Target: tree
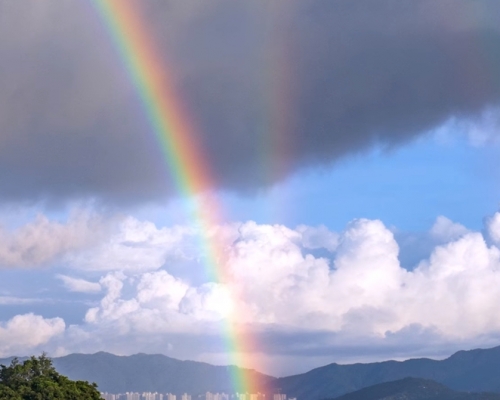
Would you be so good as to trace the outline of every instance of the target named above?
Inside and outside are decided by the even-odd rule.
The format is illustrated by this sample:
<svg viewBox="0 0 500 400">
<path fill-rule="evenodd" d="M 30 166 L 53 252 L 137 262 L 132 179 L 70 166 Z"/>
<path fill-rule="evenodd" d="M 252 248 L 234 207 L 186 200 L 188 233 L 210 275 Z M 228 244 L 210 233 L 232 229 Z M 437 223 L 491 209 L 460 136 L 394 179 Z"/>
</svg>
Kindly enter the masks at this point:
<svg viewBox="0 0 500 400">
<path fill-rule="evenodd" d="M 51 359 L 44 354 L 39 357 L 32 357 L 22 363 L 16 358 L 11 362 L 10 366 L 0 365 L 0 400 L 47 400 L 51 399 L 72 400 L 97 400 L 101 399 L 100 394 L 95 383 L 91 383 L 84 381 L 73 381 L 57 372 L 53 366 Z"/>
</svg>

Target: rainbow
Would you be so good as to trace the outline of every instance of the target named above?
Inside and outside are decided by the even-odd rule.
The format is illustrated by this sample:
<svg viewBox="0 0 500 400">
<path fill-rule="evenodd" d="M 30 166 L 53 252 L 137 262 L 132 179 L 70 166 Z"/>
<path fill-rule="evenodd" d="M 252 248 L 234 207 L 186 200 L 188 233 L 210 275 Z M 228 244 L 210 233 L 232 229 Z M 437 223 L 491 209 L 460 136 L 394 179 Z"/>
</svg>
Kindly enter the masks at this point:
<svg viewBox="0 0 500 400">
<path fill-rule="evenodd" d="M 163 153 L 164 158 L 180 194 L 191 202 L 191 216 L 202 232 L 207 233 L 221 221 L 219 206 L 213 197 L 209 196 L 200 201 L 195 200 L 200 193 L 205 193 L 215 186 L 211 175 L 208 161 L 197 142 L 189 118 L 182 106 L 172 84 L 171 73 L 159 57 L 146 26 L 140 18 L 140 14 L 131 1 L 125 0 L 90 0 L 99 15 L 111 37 L 144 109 L 147 119 Z M 224 267 L 225 254 L 222 244 L 205 233 L 202 243 L 207 273 L 214 282 L 227 282 L 229 277 Z M 237 331 L 230 317 L 224 321 L 224 332 L 227 350 L 231 357 L 231 363 L 235 365 L 245 365 L 245 350 L 253 345 L 251 338 L 241 331 Z M 257 390 L 253 371 L 231 368 L 234 392 L 243 393 Z"/>
</svg>

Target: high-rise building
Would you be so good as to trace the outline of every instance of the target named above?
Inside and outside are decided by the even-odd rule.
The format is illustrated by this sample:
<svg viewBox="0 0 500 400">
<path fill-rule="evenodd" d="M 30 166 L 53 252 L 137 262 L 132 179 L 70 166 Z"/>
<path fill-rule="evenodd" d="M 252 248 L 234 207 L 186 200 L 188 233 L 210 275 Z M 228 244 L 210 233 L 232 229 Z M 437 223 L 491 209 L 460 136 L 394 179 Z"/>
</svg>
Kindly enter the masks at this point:
<svg viewBox="0 0 500 400">
<path fill-rule="evenodd" d="M 257 392 L 259 393 L 236 393 L 234 396 L 230 396 L 236 400 L 266 400 L 266 397 L 264 393 L 263 393 Z M 229 396 L 226 397 L 228 398 L 222 399 L 218 399 L 221 400 L 229 400 Z M 285 400 L 287 399 L 282 399 Z"/>
<path fill-rule="evenodd" d="M 259 393 L 254 393 L 249 395 L 250 399 L 251 400 L 265 400 L 265 394 L 258 392 Z"/>
<path fill-rule="evenodd" d="M 144 392 L 142 395 L 141 400 L 163 400 L 163 394 L 160 394 L 156 392 L 152 393 L 153 392 Z"/>
<path fill-rule="evenodd" d="M 230 397 L 229 394 L 223 393 L 216 393 L 206 392 L 205 396 L 205 400 L 229 400 Z"/>
</svg>

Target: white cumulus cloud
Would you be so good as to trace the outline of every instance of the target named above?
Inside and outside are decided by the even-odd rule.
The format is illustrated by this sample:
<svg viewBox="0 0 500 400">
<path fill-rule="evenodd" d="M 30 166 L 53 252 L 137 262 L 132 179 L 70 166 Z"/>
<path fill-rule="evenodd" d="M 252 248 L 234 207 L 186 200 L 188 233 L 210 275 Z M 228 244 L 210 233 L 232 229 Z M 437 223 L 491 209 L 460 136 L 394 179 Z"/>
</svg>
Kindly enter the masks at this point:
<svg viewBox="0 0 500 400">
<path fill-rule="evenodd" d="M 0 323 L 0 356 L 10 356 L 14 354 L 26 355 L 30 351 L 46 343 L 51 339 L 63 333 L 65 329 L 65 322 L 60 318 L 56 318 L 46 319 L 36 314 L 31 314 L 18 315 L 4 323 Z"/>
<path fill-rule="evenodd" d="M 72 292 L 91 293 L 96 293 L 101 291 L 101 285 L 96 282 L 91 282 L 80 278 L 76 278 L 60 274 L 59 273 L 56 277 L 61 280 L 66 288 L 67 289 Z"/>
<path fill-rule="evenodd" d="M 86 319 L 98 329 L 100 324 L 115 324 L 129 332 L 147 324 L 149 334 L 188 331 L 203 324 L 228 319 L 235 323 L 262 329 L 266 326 L 303 331 L 327 331 L 343 335 L 352 332 L 362 336 L 383 338 L 419 326 L 451 340 L 462 340 L 500 332 L 500 323 L 495 306 L 500 300 L 500 252 L 496 246 L 488 246 L 481 233 L 470 231 L 441 217 L 432 228 L 433 234 L 449 237 L 449 241 L 435 248 L 429 259 L 423 260 L 412 272 L 402 268 L 398 258 L 399 247 L 391 231 L 381 221 L 361 219 L 353 221 L 340 235 L 323 231 L 323 237 L 333 238 L 323 246 L 335 243 L 335 252 L 327 259 L 309 254 L 310 244 L 302 238 L 308 228 L 291 229 L 281 225 L 262 225 L 252 222 L 233 225 L 233 239 L 228 249 L 224 283 L 206 282 L 199 285 L 192 284 L 163 269 L 145 272 L 108 273 L 100 282 L 107 292 L 98 306 L 89 310 Z"/>
<path fill-rule="evenodd" d="M 439 216 L 436 220 L 430 231 L 430 234 L 433 238 L 443 242 L 446 242 L 457 239 L 470 231 L 467 228 L 461 224 L 455 223 L 449 219 L 443 216 Z"/>
<path fill-rule="evenodd" d="M 88 309 L 84 321 L 67 329 L 63 339 L 47 340 L 68 351 L 111 350 L 122 354 L 132 351 L 161 352 L 167 347 L 171 355 L 187 358 L 207 357 L 222 350 L 208 338 L 224 337 L 227 326 L 267 340 L 285 335 L 278 345 L 266 347 L 265 354 L 291 354 L 299 348 L 305 353 L 351 345 L 385 347 L 398 346 L 415 356 L 415 346 L 425 350 L 437 343 L 482 345 L 500 336 L 500 321 L 497 310 L 500 298 L 500 253 L 497 234 L 500 218 L 498 212 L 486 222 L 487 239 L 481 232 L 474 232 L 444 217 L 439 217 L 429 233 L 437 243 L 428 258 L 421 260 L 412 271 L 402 267 L 399 258 L 399 246 L 392 231 L 379 220 L 358 219 L 353 221 L 341 232 L 332 232 L 324 227 L 314 228 L 302 226 L 294 229 L 281 225 L 260 224 L 250 221 L 219 226 L 209 233 L 208 240 L 216 240 L 226 254 L 218 265 L 205 265 L 199 253 L 189 254 L 199 234 L 191 227 L 159 228 L 149 222 L 128 218 L 121 221 L 118 228 L 97 246 L 75 251 L 65 258 L 69 268 L 81 268 L 86 256 L 92 265 L 98 260 L 110 259 L 98 283 L 63 275 L 58 276 L 69 289 L 86 292 L 101 290 L 103 294 L 99 302 Z M 203 281 L 192 280 L 176 263 L 191 257 L 194 264 L 187 267 L 205 268 Z M 15 339 L 13 335 L 6 337 L 6 344 Z M 328 251 L 317 253 L 319 247 Z"/>
<path fill-rule="evenodd" d="M 500 244 L 500 212 L 496 212 L 491 218 L 488 218 L 487 223 L 487 231 L 490 237 L 496 244 Z"/>
<path fill-rule="evenodd" d="M 153 223 L 149 221 L 140 221 L 133 217 L 129 217 L 121 221 L 114 234 L 102 242 L 96 247 L 84 252 L 75 252 L 67 261 L 77 268 L 91 270 L 118 270 L 134 272 L 157 270 L 170 258 L 179 261 L 193 256 L 190 251 L 194 247 L 192 237 L 197 233 L 192 227 L 178 226 L 171 228 L 159 228 Z"/>
<path fill-rule="evenodd" d="M 75 212 L 66 223 L 49 220 L 46 216 L 40 215 L 33 221 L 13 231 L 6 230 L 0 228 L 0 267 L 32 267 L 46 264 L 70 252 L 78 251 L 88 247 L 100 240 L 106 232 L 106 226 L 103 219 L 85 212 Z"/>
</svg>

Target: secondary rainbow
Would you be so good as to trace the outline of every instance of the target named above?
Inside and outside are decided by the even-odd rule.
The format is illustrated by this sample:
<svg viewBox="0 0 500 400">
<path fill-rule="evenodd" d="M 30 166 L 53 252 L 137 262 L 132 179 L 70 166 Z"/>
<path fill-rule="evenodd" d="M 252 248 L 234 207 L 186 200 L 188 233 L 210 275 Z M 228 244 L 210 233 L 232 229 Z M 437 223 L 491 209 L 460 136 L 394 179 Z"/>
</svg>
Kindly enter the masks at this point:
<svg viewBox="0 0 500 400">
<path fill-rule="evenodd" d="M 208 232 L 221 221 L 219 207 L 214 198 L 210 196 L 203 198 L 203 202 L 197 202 L 198 195 L 214 187 L 209 165 L 203 152 L 196 142 L 189 119 L 176 95 L 167 65 L 162 61 L 154 47 L 154 41 L 130 0 L 91 0 L 110 35 L 139 97 L 145 113 L 162 151 L 169 170 L 181 195 L 191 202 L 190 212 L 194 222 L 199 226 L 202 232 Z M 227 282 L 228 277 L 224 265 L 225 255 L 221 244 L 205 234 L 202 244 L 205 257 L 205 266 L 210 279 L 217 282 Z M 250 337 L 241 331 L 237 334 L 232 321 L 227 320 L 224 327 L 228 354 L 232 355 L 231 363 L 238 365 L 246 365 L 241 356 L 252 345 Z M 239 372 L 233 368 L 233 385 L 235 391 L 250 392 L 257 389 L 252 380 L 252 373 Z"/>
</svg>

